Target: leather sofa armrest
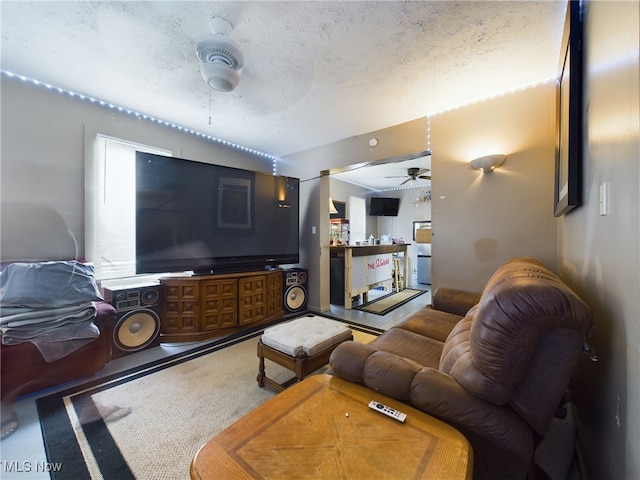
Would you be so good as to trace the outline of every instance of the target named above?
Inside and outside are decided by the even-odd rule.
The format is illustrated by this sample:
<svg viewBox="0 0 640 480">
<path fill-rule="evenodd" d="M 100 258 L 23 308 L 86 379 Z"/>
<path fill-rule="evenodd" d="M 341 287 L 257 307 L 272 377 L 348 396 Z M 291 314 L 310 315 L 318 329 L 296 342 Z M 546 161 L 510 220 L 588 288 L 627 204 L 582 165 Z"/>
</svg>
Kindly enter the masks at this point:
<svg viewBox="0 0 640 480">
<path fill-rule="evenodd" d="M 364 368 L 367 358 L 377 351 L 373 346 L 352 341 L 346 341 L 337 346 L 331 354 L 329 361 L 330 368 L 334 375 L 354 383 L 364 384 L 363 375 Z"/>
<path fill-rule="evenodd" d="M 364 385 L 370 389 L 401 401 L 407 402 L 409 398 L 410 388 L 413 378 L 423 367 L 412 360 L 384 351 L 380 351 L 369 345 L 348 341 L 341 344 L 332 352 L 329 363 L 333 374 L 348 381 Z"/>
<path fill-rule="evenodd" d="M 432 305 L 434 309 L 450 313 L 464 317 L 469 310 L 479 302 L 482 294 L 466 291 L 448 288 L 438 288 L 433 292 L 432 299 Z"/>
<path fill-rule="evenodd" d="M 492 404 L 471 395 L 451 377 L 436 369 L 425 367 L 414 376 L 410 389 L 410 400 L 412 404 L 421 410 L 459 428 L 464 432 L 470 432 L 521 457 L 528 457 L 533 449 L 533 440 L 531 431 L 527 424 L 510 409 Z"/>
</svg>

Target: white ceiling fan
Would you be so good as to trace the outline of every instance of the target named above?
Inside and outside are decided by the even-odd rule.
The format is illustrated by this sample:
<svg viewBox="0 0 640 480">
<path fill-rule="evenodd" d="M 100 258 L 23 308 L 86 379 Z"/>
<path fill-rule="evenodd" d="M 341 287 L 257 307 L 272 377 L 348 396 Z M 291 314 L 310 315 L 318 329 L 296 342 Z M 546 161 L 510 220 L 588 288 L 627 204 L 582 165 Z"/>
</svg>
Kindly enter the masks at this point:
<svg viewBox="0 0 640 480">
<path fill-rule="evenodd" d="M 431 170 L 425 168 L 412 167 L 407 169 L 407 175 L 401 176 L 388 176 L 384 178 L 407 178 L 399 185 L 403 185 L 411 181 L 426 180 L 431 180 L 431 175 L 424 175 Z"/>
<path fill-rule="evenodd" d="M 210 24 L 213 35 L 196 43 L 196 54 L 201 62 L 201 73 L 203 78 L 212 89 L 222 92 L 229 92 L 235 89 L 240 80 L 239 72 L 244 65 L 244 58 L 238 44 L 227 36 L 233 28 L 231 24 L 226 18 L 214 16 L 211 20 Z"/>
</svg>

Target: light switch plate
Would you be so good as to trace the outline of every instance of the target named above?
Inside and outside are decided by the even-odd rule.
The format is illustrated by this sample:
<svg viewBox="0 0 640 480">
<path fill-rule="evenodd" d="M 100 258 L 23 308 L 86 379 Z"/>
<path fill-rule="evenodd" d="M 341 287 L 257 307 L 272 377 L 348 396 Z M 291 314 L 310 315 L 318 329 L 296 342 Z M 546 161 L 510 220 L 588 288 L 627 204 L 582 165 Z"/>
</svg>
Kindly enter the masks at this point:
<svg viewBox="0 0 640 480">
<path fill-rule="evenodd" d="M 607 182 L 603 182 L 599 187 L 599 215 L 604 216 L 608 215 L 608 186 Z"/>
</svg>

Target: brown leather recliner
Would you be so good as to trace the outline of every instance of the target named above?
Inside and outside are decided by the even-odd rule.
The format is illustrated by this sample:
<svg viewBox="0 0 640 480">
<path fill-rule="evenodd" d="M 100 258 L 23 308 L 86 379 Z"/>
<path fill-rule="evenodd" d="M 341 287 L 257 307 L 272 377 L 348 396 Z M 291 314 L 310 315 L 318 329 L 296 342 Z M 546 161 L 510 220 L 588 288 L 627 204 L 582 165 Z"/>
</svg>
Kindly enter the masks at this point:
<svg viewBox="0 0 640 480">
<path fill-rule="evenodd" d="M 500 267 L 488 282 L 481 296 L 448 289 L 434 292 L 433 306 L 461 312 L 477 301 L 464 316 L 428 307 L 384 333 L 367 345 L 354 342 L 344 342 L 331 354 L 330 365 L 334 374 L 405 402 L 456 427 L 469 439 L 474 451 L 474 478 L 524 478 L 533 472 L 534 449 L 544 434 L 568 386 L 572 372 L 592 328 L 592 311 L 558 277 L 533 258 L 514 258 Z"/>
</svg>

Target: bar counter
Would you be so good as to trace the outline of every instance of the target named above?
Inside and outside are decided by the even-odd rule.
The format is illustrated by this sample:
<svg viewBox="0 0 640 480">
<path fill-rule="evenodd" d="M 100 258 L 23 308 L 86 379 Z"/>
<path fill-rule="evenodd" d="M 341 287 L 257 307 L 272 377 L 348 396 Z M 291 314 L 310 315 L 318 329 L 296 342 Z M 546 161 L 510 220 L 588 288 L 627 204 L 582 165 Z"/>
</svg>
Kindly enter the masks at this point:
<svg viewBox="0 0 640 480">
<path fill-rule="evenodd" d="M 343 304 L 346 309 L 352 309 L 352 298 L 363 293 L 363 301 L 367 302 L 369 290 L 380 285 L 391 284 L 393 267 L 392 260 L 392 254 L 403 253 L 403 278 L 408 279 L 407 247 L 411 244 L 392 244 L 388 245 L 366 245 L 362 246 L 344 245 L 330 246 L 331 274 L 331 303 Z"/>
</svg>

